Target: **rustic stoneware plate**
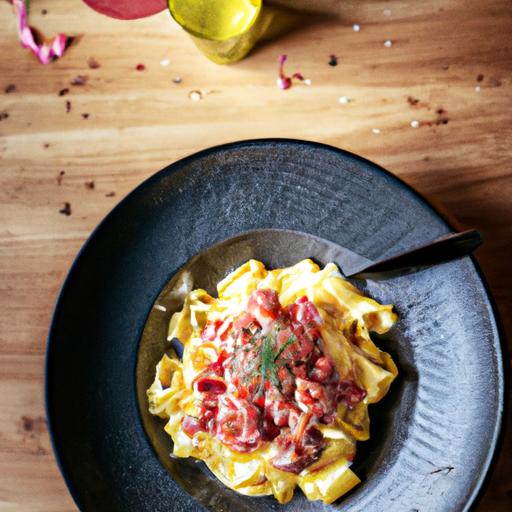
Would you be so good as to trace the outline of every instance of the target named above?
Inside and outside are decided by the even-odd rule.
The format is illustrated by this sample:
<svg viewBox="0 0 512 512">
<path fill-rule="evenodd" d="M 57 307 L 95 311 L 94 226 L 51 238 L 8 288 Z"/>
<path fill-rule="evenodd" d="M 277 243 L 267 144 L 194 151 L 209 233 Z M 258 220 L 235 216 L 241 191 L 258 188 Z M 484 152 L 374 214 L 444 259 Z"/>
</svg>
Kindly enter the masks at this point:
<svg viewBox="0 0 512 512">
<path fill-rule="evenodd" d="M 370 408 L 371 440 L 359 446 L 353 468 L 363 482 L 334 505 L 307 501 L 298 490 L 291 503 L 281 507 L 273 498 L 247 498 L 232 492 L 211 476 L 202 463 L 169 457 L 171 442 L 158 418 L 148 415 L 144 391 L 153 379 L 155 366 L 164 350 L 169 315 L 180 307 L 167 294 L 184 266 L 194 276 L 194 284 L 213 291 L 216 282 L 236 266 L 254 256 L 272 267 L 288 265 L 308 256 L 323 264 L 333 260 L 342 265 L 347 249 L 372 261 L 426 242 L 450 231 L 450 227 L 421 197 L 383 169 L 352 154 L 328 146 L 291 140 L 258 140 L 211 148 L 171 165 L 140 185 L 107 216 L 84 246 L 71 269 L 58 301 L 50 331 L 47 358 L 47 410 L 54 446 L 63 474 L 79 508 L 89 511 L 302 511 L 451 512 L 469 509 L 478 495 L 490 466 L 501 429 L 504 398 L 504 376 L 499 333 L 490 299 L 474 261 L 468 258 L 380 281 L 360 281 L 356 284 L 379 301 L 394 304 L 401 319 L 393 330 L 376 342 L 396 360 L 400 373 L 386 399 Z"/>
</svg>

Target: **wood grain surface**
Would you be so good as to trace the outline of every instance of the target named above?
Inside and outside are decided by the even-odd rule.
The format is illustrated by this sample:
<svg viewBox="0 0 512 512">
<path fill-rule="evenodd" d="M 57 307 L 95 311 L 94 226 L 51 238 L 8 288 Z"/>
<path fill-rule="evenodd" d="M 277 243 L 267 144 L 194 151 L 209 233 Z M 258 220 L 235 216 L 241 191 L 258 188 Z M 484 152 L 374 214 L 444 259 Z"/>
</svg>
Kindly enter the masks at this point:
<svg viewBox="0 0 512 512">
<path fill-rule="evenodd" d="M 291 137 L 324 142 L 352 151 L 383 165 L 422 193 L 459 225 L 480 228 L 486 242 L 476 255 L 500 309 L 506 334 L 512 340 L 512 275 L 510 271 L 512 227 L 512 4 L 506 0 L 371 1 L 320 1 L 315 4 L 332 14 L 322 17 L 307 16 L 295 31 L 258 47 L 249 58 L 235 65 L 221 67 L 207 61 L 166 12 L 141 20 L 127 22 L 102 17 L 78 0 L 31 0 L 30 23 L 48 37 L 62 31 L 76 37 L 63 58 L 47 66 L 40 65 L 32 54 L 20 47 L 10 4 L 0 0 L 0 309 L 0 511 L 64 511 L 76 509 L 55 463 L 46 428 L 43 393 L 46 336 L 56 296 L 73 259 L 92 230 L 119 200 L 156 170 L 199 149 L 234 140 L 263 137 Z M 489 487 L 476 510 L 498 512 L 512 510 L 511 443 L 509 434 Z M 276 87 L 277 57 L 288 53 L 287 71 L 300 71 L 313 82 L 283 91 Z M 188 98 L 191 90 L 203 91 L 202 101 L 194 102 Z M 70 85 L 79 74 L 86 77 L 85 85 Z M 338 66 L 328 66 L 329 54 L 338 56 Z M 63 214 L 65 203 L 70 204 L 70 215 Z M 88 67 L 91 57 L 101 66 Z M 136 71 L 137 63 L 146 65 L 144 71 Z M 352 29 L 354 22 L 362 27 L 358 33 Z M 351 100 L 340 104 L 342 95 Z M 159 63 L 169 58 L 168 67 Z"/>
</svg>

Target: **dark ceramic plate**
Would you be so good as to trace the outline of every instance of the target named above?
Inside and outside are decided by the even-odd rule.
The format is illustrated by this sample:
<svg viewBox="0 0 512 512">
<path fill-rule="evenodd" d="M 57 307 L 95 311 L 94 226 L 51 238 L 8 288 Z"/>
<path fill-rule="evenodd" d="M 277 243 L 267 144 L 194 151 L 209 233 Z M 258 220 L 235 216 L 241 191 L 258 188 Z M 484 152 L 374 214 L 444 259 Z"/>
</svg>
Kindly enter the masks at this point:
<svg viewBox="0 0 512 512">
<path fill-rule="evenodd" d="M 448 224 L 414 191 L 376 165 L 338 149 L 318 144 L 288 140 L 263 140 L 238 143 L 210 149 L 175 163 L 143 183 L 109 214 L 82 249 L 63 287 L 50 330 L 47 358 L 47 409 L 55 450 L 68 487 L 80 508 L 90 511 L 227 511 L 314 510 L 435 512 L 467 510 L 475 500 L 489 469 L 501 427 L 504 398 L 504 380 L 499 334 L 489 297 L 473 259 L 467 258 L 410 274 L 379 281 L 361 281 L 357 285 L 381 302 L 395 304 L 401 319 L 395 328 L 376 343 L 392 354 L 401 372 L 384 401 L 371 407 L 371 440 L 361 444 L 353 467 L 363 483 L 332 506 L 306 501 L 299 490 L 290 504 L 281 507 L 271 498 L 246 498 L 227 489 L 210 475 L 201 462 L 170 459 L 171 439 L 162 432 L 162 422 L 146 413 L 145 390 L 153 379 L 155 365 L 164 350 L 167 324 L 171 312 L 179 307 L 167 294 L 180 269 L 187 265 L 196 285 L 211 289 L 231 269 L 253 256 L 273 267 L 291 264 L 308 256 L 322 263 L 332 260 L 342 264 L 345 248 L 371 260 L 390 255 L 450 232 Z M 156 301 L 167 310 L 153 308 Z"/>
</svg>

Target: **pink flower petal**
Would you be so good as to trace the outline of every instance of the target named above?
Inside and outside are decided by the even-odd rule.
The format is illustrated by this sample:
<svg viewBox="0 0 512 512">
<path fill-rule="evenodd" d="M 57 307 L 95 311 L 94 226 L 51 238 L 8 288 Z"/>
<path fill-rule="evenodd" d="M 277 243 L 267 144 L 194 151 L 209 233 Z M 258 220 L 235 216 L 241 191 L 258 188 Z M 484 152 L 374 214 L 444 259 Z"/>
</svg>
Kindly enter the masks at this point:
<svg viewBox="0 0 512 512">
<path fill-rule="evenodd" d="M 290 88 L 293 83 L 293 79 L 299 80 L 307 84 L 307 85 L 311 85 L 311 80 L 306 80 L 304 76 L 300 72 L 296 72 L 290 77 L 287 76 L 284 71 L 284 64 L 287 59 L 287 55 L 283 55 L 285 54 L 279 56 L 278 60 L 279 64 L 279 74 L 277 80 L 277 86 L 281 89 L 285 90 Z"/>
<path fill-rule="evenodd" d="M 31 49 L 42 64 L 47 64 L 59 57 L 62 56 L 68 44 L 69 40 L 65 34 L 58 34 L 51 42 L 38 45 L 35 40 L 33 31 L 28 24 L 28 19 L 26 6 L 24 0 L 12 0 L 13 7 L 18 20 L 18 27 L 20 42 L 23 47 Z"/>
</svg>

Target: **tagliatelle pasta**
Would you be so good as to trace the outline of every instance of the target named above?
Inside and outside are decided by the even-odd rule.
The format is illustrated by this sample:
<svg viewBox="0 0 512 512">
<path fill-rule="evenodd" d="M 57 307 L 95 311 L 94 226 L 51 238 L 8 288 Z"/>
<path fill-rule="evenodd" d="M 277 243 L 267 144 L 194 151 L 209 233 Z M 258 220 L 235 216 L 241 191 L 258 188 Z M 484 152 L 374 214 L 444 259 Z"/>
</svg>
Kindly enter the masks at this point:
<svg viewBox="0 0 512 512">
<path fill-rule="evenodd" d="M 184 346 L 182 361 L 171 351 L 157 364 L 155 380 L 147 392 L 150 412 L 167 420 L 165 430 L 172 438 L 174 456 L 200 458 L 224 484 L 240 493 L 251 496 L 273 495 L 281 504 L 290 501 L 297 484 L 308 499 L 332 503 L 361 481 L 350 469 L 356 450 L 356 442 L 369 439 L 368 405 L 382 399 L 398 372 L 391 357 L 377 348 L 370 338 L 369 332 L 386 333 L 397 320 L 391 305 L 382 305 L 367 297 L 342 277 L 335 264 L 329 263 L 322 269 L 310 260 L 304 260 L 291 267 L 269 271 L 260 261 L 250 260 L 235 270 L 218 284 L 218 299 L 199 289 L 187 293 L 182 311 L 173 315 L 169 328 L 169 339 L 178 338 Z"/>
</svg>

